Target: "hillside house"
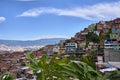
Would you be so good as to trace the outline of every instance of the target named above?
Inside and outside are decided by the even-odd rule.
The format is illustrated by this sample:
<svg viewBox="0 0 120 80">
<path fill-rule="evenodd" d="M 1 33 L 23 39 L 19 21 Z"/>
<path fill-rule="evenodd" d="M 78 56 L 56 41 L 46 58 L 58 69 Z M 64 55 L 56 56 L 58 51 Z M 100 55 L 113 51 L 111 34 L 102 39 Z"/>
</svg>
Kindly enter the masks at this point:
<svg viewBox="0 0 120 80">
<path fill-rule="evenodd" d="M 104 28 L 111 29 L 113 24 L 113 21 L 105 21 L 105 25 Z"/>
<path fill-rule="evenodd" d="M 105 40 L 104 43 L 104 48 L 107 49 L 113 49 L 117 42 L 117 40 L 115 39 L 107 39 L 109 40 Z"/>
<path fill-rule="evenodd" d="M 54 45 L 53 50 L 53 54 L 58 54 L 59 52 L 59 46 L 58 45 Z"/>
<path fill-rule="evenodd" d="M 59 48 L 59 50 L 58 54 L 65 54 L 66 52 L 66 48 Z"/>
<path fill-rule="evenodd" d="M 59 44 L 58 42 L 60 48 L 63 48 L 64 46 L 65 40 L 60 40 Z"/>
<path fill-rule="evenodd" d="M 98 23 L 96 23 L 96 30 L 99 31 L 103 30 L 103 25 L 104 25 L 101 21 Z"/>
<path fill-rule="evenodd" d="M 108 61 L 116 62 L 120 62 L 120 50 L 108 49 L 104 49 L 104 58 L 105 62 L 110 62 Z"/>
<path fill-rule="evenodd" d="M 65 45 L 66 49 L 66 52 L 75 52 L 77 48 L 77 43 L 66 43 L 66 47 Z"/>
<path fill-rule="evenodd" d="M 120 28 L 112 28 L 112 33 L 115 33 L 120 34 Z"/>
<path fill-rule="evenodd" d="M 109 49 L 120 50 L 120 41 L 117 41 L 117 39 L 108 39 L 110 40 L 105 40 L 104 44 L 104 48 L 107 49 Z"/>
<path fill-rule="evenodd" d="M 114 22 L 114 26 L 112 27 L 116 28 L 120 28 L 120 18 L 118 18 L 113 21 Z"/>
<path fill-rule="evenodd" d="M 54 45 L 46 45 L 48 46 L 44 46 L 46 47 L 46 51 L 47 55 L 53 55 L 54 53 L 53 54 L 53 49 Z"/>
<path fill-rule="evenodd" d="M 120 44 L 114 46 L 114 50 L 120 50 Z"/>
</svg>

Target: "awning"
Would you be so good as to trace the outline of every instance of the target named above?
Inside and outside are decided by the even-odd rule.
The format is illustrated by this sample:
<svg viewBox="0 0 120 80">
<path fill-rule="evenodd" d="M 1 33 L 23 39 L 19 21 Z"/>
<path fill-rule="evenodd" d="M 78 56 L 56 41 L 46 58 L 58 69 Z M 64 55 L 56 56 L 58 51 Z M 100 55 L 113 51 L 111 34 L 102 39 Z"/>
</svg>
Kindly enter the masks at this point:
<svg viewBox="0 0 120 80">
<path fill-rule="evenodd" d="M 116 68 L 112 67 L 110 68 L 100 69 L 99 71 L 103 73 L 106 72 L 116 71 L 118 69 Z"/>
<path fill-rule="evenodd" d="M 29 67 L 25 66 L 20 69 L 24 70 L 29 69 Z"/>
<path fill-rule="evenodd" d="M 120 62 L 107 62 L 110 64 L 115 67 L 120 69 Z"/>
</svg>

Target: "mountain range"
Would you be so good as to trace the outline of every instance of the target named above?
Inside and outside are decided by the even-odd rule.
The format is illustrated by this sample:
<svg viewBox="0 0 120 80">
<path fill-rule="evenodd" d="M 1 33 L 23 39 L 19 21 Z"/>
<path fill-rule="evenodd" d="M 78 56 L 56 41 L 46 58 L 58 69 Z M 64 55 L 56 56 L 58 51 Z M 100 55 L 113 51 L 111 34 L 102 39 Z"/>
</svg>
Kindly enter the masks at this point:
<svg viewBox="0 0 120 80">
<path fill-rule="evenodd" d="M 49 38 L 51 39 L 46 39 L 32 40 L 23 41 L 21 40 L 0 40 L 0 45 L 3 44 L 9 46 L 19 46 L 23 47 L 30 46 L 38 46 L 52 44 L 56 44 L 61 40 L 65 40 L 65 38 Z"/>
</svg>

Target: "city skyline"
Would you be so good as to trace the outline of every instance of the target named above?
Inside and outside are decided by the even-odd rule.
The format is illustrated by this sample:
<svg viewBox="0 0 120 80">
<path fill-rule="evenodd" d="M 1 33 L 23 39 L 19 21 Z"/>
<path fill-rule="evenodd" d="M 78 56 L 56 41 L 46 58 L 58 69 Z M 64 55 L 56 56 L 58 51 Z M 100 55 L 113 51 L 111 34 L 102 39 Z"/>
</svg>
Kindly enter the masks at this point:
<svg viewBox="0 0 120 80">
<path fill-rule="evenodd" d="M 55 1 L 57 0 L 1 0 L 0 3 L 0 39 L 15 40 L 33 40 L 45 38 L 69 38 L 75 35 L 75 33 L 80 31 L 82 30 L 89 25 L 93 23 L 97 23 L 98 21 L 105 20 L 110 20 L 120 17 L 120 0 L 114 0 L 116 1 L 110 0 L 94 0 L 94 2 L 91 0 L 86 0 L 88 1 L 82 0 L 59 0 Z"/>
</svg>

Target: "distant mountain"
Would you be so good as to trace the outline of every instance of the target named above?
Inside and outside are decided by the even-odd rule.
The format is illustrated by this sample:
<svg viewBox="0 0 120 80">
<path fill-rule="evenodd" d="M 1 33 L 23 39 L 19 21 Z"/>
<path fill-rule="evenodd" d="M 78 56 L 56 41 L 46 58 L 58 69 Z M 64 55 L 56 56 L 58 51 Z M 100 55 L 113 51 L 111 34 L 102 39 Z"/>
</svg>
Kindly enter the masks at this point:
<svg viewBox="0 0 120 80">
<path fill-rule="evenodd" d="M 65 38 L 49 38 L 51 39 L 46 39 L 32 40 L 23 41 L 19 40 L 0 40 L 0 45 L 3 44 L 9 46 L 19 46 L 23 47 L 30 46 L 38 46 L 52 44 L 56 44 L 61 40 L 65 40 Z"/>
</svg>

